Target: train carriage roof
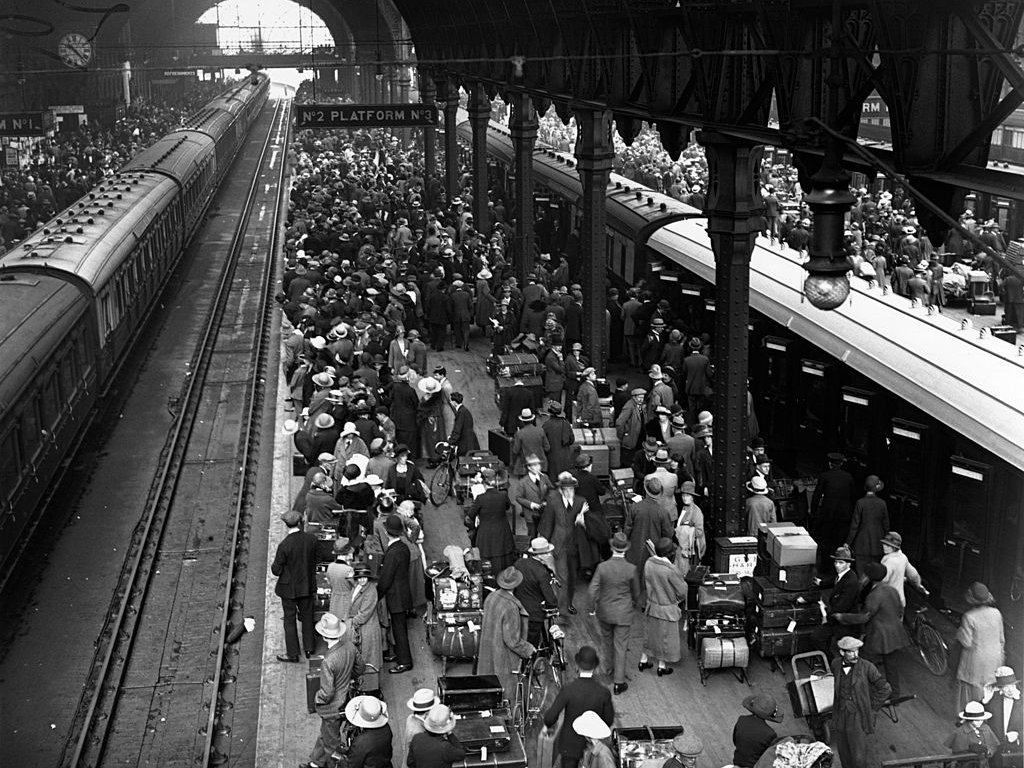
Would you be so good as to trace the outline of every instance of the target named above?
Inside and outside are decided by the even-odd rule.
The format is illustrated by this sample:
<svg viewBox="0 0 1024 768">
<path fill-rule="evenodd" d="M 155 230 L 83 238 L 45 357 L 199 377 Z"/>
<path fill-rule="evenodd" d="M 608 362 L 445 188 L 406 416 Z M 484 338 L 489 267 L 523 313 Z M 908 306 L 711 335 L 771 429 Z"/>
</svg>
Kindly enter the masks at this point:
<svg viewBox="0 0 1024 768">
<path fill-rule="evenodd" d="M 157 173 L 123 172 L 104 182 L 9 251 L 0 258 L 0 276 L 8 270 L 64 273 L 81 281 L 95 294 L 108 282 L 151 222 L 169 203 L 179 189 L 171 179 Z"/>
<path fill-rule="evenodd" d="M 750 306 L 814 344 L 1018 468 L 1024 470 L 1024 359 L 1014 346 L 939 314 L 929 316 L 925 307 L 912 308 L 907 298 L 891 294 L 885 295 L 854 277 L 849 300 L 834 311 L 821 311 L 803 300 L 802 286 L 806 273 L 800 264 L 759 240 L 751 260 Z M 652 235 L 648 241 L 649 248 L 714 284 L 715 263 L 704 219 L 672 222 Z"/>
<path fill-rule="evenodd" d="M 80 289 L 64 280 L 56 277 L 31 273 L 0 272 L 0 412 L 4 412 L 17 400 L 22 389 L 56 345 L 81 322 L 89 302 Z"/>
<path fill-rule="evenodd" d="M 225 121 L 229 123 L 233 118 L 220 110 L 207 117 L 202 130 L 180 130 L 167 134 L 152 145 L 138 154 L 124 166 L 124 171 L 148 171 L 157 170 L 172 177 L 183 187 L 185 181 L 195 173 L 195 169 L 203 160 L 214 152 L 214 138 L 203 131 L 214 129 L 211 122 Z"/>
</svg>

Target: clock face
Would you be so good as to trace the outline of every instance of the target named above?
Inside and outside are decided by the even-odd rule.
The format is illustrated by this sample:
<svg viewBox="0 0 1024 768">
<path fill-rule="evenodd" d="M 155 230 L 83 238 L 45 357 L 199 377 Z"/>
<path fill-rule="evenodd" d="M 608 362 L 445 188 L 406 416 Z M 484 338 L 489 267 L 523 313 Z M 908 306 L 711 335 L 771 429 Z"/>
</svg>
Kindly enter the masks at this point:
<svg viewBox="0 0 1024 768">
<path fill-rule="evenodd" d="M 58 48 L 58 53 L 61 59 L 66 65 L 74 67 L 85 67 L 91 61 L 93 54 L 93 43 L 81 33 L 70 33 L 61 38 Z"/>
</svg>

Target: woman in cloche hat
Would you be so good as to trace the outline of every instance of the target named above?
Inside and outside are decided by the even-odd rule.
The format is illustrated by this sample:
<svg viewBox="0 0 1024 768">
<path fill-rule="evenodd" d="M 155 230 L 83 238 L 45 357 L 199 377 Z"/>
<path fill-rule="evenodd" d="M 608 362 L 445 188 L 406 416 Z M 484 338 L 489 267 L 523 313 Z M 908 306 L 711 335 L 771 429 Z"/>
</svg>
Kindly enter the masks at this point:
<svg viewBox="0 0 1024 768">
<path fill-rule="evenodd" d="M 456 723 L 456 718 L 449 707 L 443 704 L 437 703 L 430 708 L 423 718 L 423 731 L 412 736 L 409 746 L 408 765 L 413 765 L 419 768 L 449 768 L 454 764 L 465 760 L 467 753 L 465 748 L 453 733 Z"/>
<path fill-rule="evenodd" d="M 988 759 L 995 755 L 999 747 L 999 741 L 987 722 L 992 716 L 979 701 L 969 701 L 959 714 L 960 722 L 954 732 L 943 743 L 953 754 L 970 753 L 978 755 L 978 768 L 988 768 Z"/>
</svg>

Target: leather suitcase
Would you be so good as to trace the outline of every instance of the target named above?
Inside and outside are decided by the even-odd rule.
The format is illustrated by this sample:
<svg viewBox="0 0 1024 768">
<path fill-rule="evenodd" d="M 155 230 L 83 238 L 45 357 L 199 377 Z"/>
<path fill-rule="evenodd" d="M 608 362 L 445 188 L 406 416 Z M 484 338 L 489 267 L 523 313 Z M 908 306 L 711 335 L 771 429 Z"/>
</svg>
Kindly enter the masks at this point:
<svg viewBox="0 0 1024 768">
<path fill-rule="evenodd" d="M 453 764 L 453 768 L 527 768 L 527 761 L 525 747 L 522 740 L 517 732 L 511 730 L 510 735 L 509 748 L 502 752 L 495 752 L 488 750 L 486 756 L 478 752 L 469 752 L 465 760 Z"/>
<path fill-rule="evenodd" d="M 807 604 L 817 604 L 821 597 L 821 589 L 814 587 L 800 591 L 790 591 L 774 586 L 765 576 L 755 576 L 754 581 L 754 592 L 757 603 L 766 608 L 781 606 L 795 605 L 798 597 L 803 597 Z"/>
<path fill-rule="evenodd" d="M 697 588 L 697 605 L 700 615 L 706 615 L 720 613 L 742 613 L 745 607 L 745 599 L 738 575 L 730 574 L 719 574 L 719 578 L 706 581 Z"/>
<path fill-rule="evenodd" d="M 501 753 L 509 750 L 511 741 L 510 730 L 504 717 L 492 716 L 485 717 L 460 717 L 456 722 L 454 734 L 467 751 L 479 753 L 484 747 L 489 752 Z"/>
<path fill-rule="evenodd" d="M 311 714 L 316 713 L 316 707 L 315 696 L 321 686 L 320 667 L 322 661 L 322 657 L 311 657 L 308 661 L 308 670 L 305 675 L 306 697 L 307 711 Z"/>
<path fill-rule="evenodd" d="M 507 435 L 502 430 L 492 429 L 488 431 L 488 450 L 507 466 L 511 465 L 511 449 L 512 437 Z"/>
<path fill-rule="evenodd" d="M 813 639 L 818 627 L 799 627 L 790 633 L 784 629 L 766 628 L 759 628 L 756 632 L 756 643 L 759 655 L 763 658 L 789 656 L 814 650 L 814 644 Z"/>
<path fill-rule="evenodd" d="M 495 709 L 501 706 L 504 694 L 499 678 L 495 675 L 446 675 L 438 678 L 438 688 L 441 702 L 451 707 L 454 712 L 459 713 Z"/>
<path fill-rule="evenodd" d="M 813 588 L 814 584 L 813 580 L 815 575 L 815 564 L 788 566 L 780 566 L 773 561 L 769 561 L 768 580 L 775 586 L 781 589 L 791 591 L 805 591 Z"/>
<path fill-rule="evenodd" d="M 439 657 L 465 659 L 475 658 L 479 650 L 480 629 L 482 622 L 482 611 L 461 613 L 446 613 L 438 615 L 437 622 L 431 627 L 430 644 L 432 652 Z M 469 627 L 471 621 L 475 628 Z"/>
<path fill-rule="evenodd" d="M 764 628 L 781 628 L 788 627 L 792 621 L 797 626 L 816 626 L 822 623 L 820 607 L 817 602 L 797 605 L 768 607 L 755 602 L 755 616 L 757 626 Z"/>
</svg>

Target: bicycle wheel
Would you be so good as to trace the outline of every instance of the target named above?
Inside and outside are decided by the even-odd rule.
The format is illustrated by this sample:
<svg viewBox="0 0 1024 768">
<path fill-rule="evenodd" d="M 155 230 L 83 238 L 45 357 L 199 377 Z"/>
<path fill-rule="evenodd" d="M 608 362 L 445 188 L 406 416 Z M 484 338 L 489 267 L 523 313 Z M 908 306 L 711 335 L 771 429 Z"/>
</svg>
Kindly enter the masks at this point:
<svg viewBox="0 0 1024 768">
<path fill-rule="evenodd" d="M 538 717 L 551 706 L 560 689 L 560 677 L 548 658 L 541 656 L 533 661 L 527 680 L 526 695 L 526 710 L 527 728 Z"/>
<path fill-rule="evenodd" d="M 431 480 L 430 487 L 430 500 L 436 506 L 443 504 L 450 491 L 452 483 L 452 469 L 450 464 L 444 463 L 436 469 Z"/>
<path fill-rule="evenodd" d="M 948 671 L 948 649 L 939 632 L 932 626 L 922 623 L 917 629 L 915 635 L 919 653 L 925 665 L 931 673 L 937 676 L 943 676 Z"/>
<path fill-rule="evenodd" d="M 525 738 L 525 720 L 524 705 L 523 701 L 524 697 L 524 684 L 521 678 L 516 684 L 515 693 L 515 698 L 512 706 L 511 715 L 511 722 L 512 726 L 519 734 L 521 738 Z"/>
</svg>

